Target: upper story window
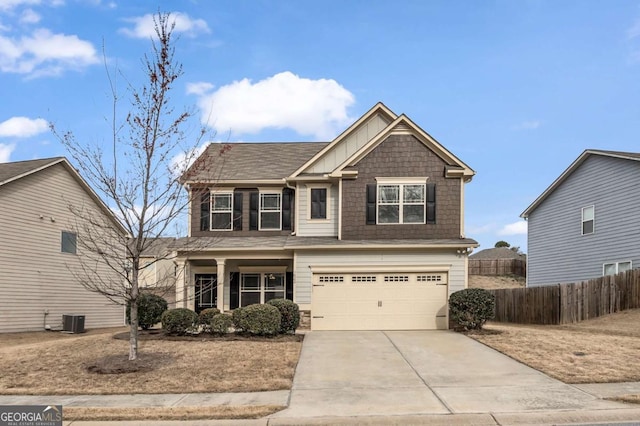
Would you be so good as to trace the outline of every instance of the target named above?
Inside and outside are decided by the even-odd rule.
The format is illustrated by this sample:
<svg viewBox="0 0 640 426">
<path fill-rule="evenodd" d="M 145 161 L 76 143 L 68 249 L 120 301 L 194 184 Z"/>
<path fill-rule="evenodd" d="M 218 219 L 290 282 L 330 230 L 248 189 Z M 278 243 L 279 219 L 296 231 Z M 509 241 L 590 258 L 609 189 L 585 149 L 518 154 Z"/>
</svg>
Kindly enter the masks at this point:
<svg viewBox="0 0 640 426">
<path fill-rule="evenodd" d="M 415 184 L 382 184 L 378 185 L 377 196 L 377 223 L 380 224 L 425 224 L 425 184 Z"/>
<path fill-rule="evenodd" d="M 233 222 L 232 218 L 233 214 L 233 193 L 212 193 L 211 198 L 211 230 L 233 230 Z"/>
<path fill-rule="evenodd" d="M 328 211 L 327 207 L 328 203 L 328 197 L 327 199 L 328 190 L 326 187 L 318 188 L 312 187 L 309 191 L 309 219 L 328 219 Z"/>
<path fill-rule="evenodd" d="M 77 252 L 77 237 L 76 233 L 65 231 L 61 231 L 61 252 L 65 253 L 76 254 Z"/>
<path fill-rule="evenodd" d="M 595 213 L 594 206 L 590 206 L 582 208 L 582 235 L 592 234 L 594 233 L 594 229 Z"/>
<path fill-rule="evenodd" d="M 282 228 L 281 217 L 282 208 L 281 199 L 281 193 L 260 193 L 259 227 L 260 230 L 279 230 Z"/>
<path fill-rule="evenodd" d="M 632 261 L 625 261 L 623 262 L 619 262 L 605 263 L 603 266 L 603 276 L 609 275 L 613 275 L 630 270 L 631 270 L 632 266 Z"/>
</svg>

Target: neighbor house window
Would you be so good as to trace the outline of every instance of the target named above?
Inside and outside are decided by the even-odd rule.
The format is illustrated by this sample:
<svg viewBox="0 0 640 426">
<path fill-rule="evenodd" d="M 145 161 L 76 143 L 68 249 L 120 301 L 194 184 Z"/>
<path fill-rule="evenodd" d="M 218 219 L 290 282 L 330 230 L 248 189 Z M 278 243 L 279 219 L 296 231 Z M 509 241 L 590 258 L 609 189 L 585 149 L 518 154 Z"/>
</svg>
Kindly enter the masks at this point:
<svg viewBox="0 0 640 426">
<path fill-rule="evenodd" d="M 233 193 L 213 193 L 211 197 L 211 230 L 232 230 L 233 220 L 232 222 L 233 202 Z"/>
<path fill-rule="evenodd" d="M 310 188 L 310 203 L 309 207 L 310 215 L 310 219 L 327 219 L 327 188 Z"/>
<path fill-rule="evenodd" d="M 262 304 L 274 299 L 281 299 L 285 298 L 285 274 L 281 273 L 242 273 L 241 282 L 240 306 L 242 307 L 254 304 Z"/>
<path fill-rule="evenodd" d="M 61 252 L 66 253 L 77 254 L 77 237 L 76 233 L 66 231 L 62 231 L 61 236 Z"/>
<path fill-rule="evenodd" d="M 624 261 L 622 262 L 617 262 L 605 263 L 603 266 L 603 275 L 605 276 L 610 275 L 614 275 L 618 273 L 624 272 L 632 269 L 632 261 Z"/>
<path fill-rule="evenodd" d="M 408 223 L 425 224 L 425 184 L 382 184 L 377 186 L 377 224 L 397 224 Z"/>
<path fill-rule="evenodd" d="M 594 232 L 594 219 L 595 217 L 594 206 L 590 206 L 582 208 L 582 235 L 593 234 Z"/>
<path fill-rule="evenodd" d="M 259 230 L 281 230 L 281 193 L 260 193 Z"/>
</svg>

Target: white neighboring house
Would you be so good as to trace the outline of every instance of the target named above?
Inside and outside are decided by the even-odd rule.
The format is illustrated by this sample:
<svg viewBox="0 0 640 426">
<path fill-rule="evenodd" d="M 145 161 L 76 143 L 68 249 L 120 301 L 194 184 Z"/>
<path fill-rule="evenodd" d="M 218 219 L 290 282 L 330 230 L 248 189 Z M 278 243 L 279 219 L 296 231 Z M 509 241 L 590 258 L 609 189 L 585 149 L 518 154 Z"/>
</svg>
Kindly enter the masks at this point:
<svg viewBox="0 0 640 426">
<path fill-rule="evenodd" d="M 113 303 L 100 294 L 88 291 L 75 280 L 69 268 L 79 265 L 83 253 L 77 242 L 74 224 L 78 219 L 70 210 L 70 205 L 90 209 L 98 214 L 104 214 L 106 219 L 113 221 L 115 227 L 125 235 L 125 230 L 109 209 L 64 157 L 17 162 L 0 163 L 0 332 L 17 332 L 50 329 L 61 329 L 63 314 L 85 315 L 85 328 L 111 327 L 124 325 L 124 307 Z M 116 273 L 103 264 L 97 264 L 98 271 L 105 277 Z M 125 249 L 123 244 L 122 251 L 124 257 Z"/>
<path fill-rule="evenodd" d="M 178 265 L 174 260 L 175 256 L 168 246 L 176 241 L 174 237 L 162 237 L 157 239 L 140 255 L 139 287 L 141 291 L 154 294 L 164 298 L 168 303 L 169 310 L 176 307 L 176 296 L 175 287 L 178 270 Z"/>
</svg>

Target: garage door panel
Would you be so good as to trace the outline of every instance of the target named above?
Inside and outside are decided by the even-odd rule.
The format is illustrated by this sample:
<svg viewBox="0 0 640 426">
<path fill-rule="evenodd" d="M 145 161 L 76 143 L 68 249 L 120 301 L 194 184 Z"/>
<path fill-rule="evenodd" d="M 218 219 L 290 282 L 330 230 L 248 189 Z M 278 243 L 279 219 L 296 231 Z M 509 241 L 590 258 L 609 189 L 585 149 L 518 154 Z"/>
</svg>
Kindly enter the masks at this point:
<svg viewBox="0 0 640 426">
<path fill-rule="evenodd" d="M 389 330 L 412 329 L 447 329 L 447 273 L 423 273 L 401 274 L 392 274 L 336 274 L 322 276 L 314 275 L 314 282 L 312 300 L 312 330 Z"/>
</svg>

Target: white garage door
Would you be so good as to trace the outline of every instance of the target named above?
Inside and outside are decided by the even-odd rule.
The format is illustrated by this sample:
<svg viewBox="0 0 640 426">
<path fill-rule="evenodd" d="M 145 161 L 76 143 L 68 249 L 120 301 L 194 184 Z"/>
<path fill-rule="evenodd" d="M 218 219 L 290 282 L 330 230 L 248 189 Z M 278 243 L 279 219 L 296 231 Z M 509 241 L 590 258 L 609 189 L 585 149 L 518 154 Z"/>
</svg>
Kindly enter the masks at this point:
<svg viewBox="0 0 640 426">
<path fill-rule="evenodd" d="M 311 330 L 400 330 L 423 329 L 447 329 L 447 280 L 448 276 L 447 272 L 435 273 L 428 273 L 314 274 L 311 316 Z"/>
</svg>

